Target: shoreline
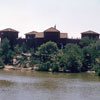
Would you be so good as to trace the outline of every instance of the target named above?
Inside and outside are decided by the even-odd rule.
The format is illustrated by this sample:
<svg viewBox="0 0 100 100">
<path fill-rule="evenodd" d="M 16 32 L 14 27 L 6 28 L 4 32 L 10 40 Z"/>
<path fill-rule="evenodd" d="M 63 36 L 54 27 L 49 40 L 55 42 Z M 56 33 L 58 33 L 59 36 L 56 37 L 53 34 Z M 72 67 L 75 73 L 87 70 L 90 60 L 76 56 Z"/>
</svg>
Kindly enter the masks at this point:
<svg viewBox="0 0 100 100">
<path fill-rule="evenodd" d="M 35 68 L 31 67 L 24 68 L 22 67 L 18 67 L 10 65 L 7 65 L 1 70 L 6 71 L 37 71 L 37 67 L 33 67 Z M 93 74 L 97 73 L 95 71 L 91 71 L 89 70 L 87 71 L 86 72 L 86 73 Z M 59 73 L 62 73 L 60 70 Z M 53 71 L 49 71 L 47 72 L 51 72 Z M 43 72 L 42 70 L 41 72 Z M 64 73 L 64 72 L 63 71 L 63 73 Z M 67 73 L 67 72 L 66 71 L 66 73 Z"/>
<path fill-rule="evenodd" d="M 6 65 L 2 70 L 7 71 L 11 71 L 9 70 L 15 71 L 13 70 L 18 71 L 16 70 L 23 71 L 33 71 L 33 67 L 24 68 L 22 67 L 18 67 L 10 65 Z"/>
</svg>

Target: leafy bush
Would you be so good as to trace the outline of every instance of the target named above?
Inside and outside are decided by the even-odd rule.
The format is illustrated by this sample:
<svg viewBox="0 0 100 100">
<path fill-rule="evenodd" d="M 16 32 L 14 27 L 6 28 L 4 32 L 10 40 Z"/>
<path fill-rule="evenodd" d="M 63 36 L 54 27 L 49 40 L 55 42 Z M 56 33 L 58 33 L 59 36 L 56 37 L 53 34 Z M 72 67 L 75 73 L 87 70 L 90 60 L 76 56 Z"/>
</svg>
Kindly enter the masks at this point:
<svg viewBox="0 0 100 100">
<path fill-rule="evenodd" d="M 2 59 L 0 57 L 0 69 L 4 68 L 4 64 Z"/>
<path fill-rule="evenodd" d="M 78 72 L 80 72 L 82 67 L 83 55 L 82 51 L 78 45 L 74 44 L 68 44 L 67 46 L 66 44 L 64 51 L 63 49 L 64 53 L 64 56 L 62 58 L 64 59 L 60 61 L 62 61 L 62 65 L 63 63 L 65 68 L 64 69 L 66 69 L 73 73 Z M 67 67 L 65 67 L 65 66 L 66 66 Z"/>
<path fill-rule="evenodd" d="M 98 63 L 94 64 L 93 63 L 91 70 L 97 72 L 100 68 L 100 64 Z"/>
<path fill-rule="evenodd" d="M 96 74 L 99 76 L 100 76 L 100 69 L 99 69 Z"/>
<path fill-rule="evenodd" d="M 58 72 L 59 70 L 59 64 L 55 63 L 54 63 L 52 68 L 52 72 Z"/>
<path fill-rule="evenodd" d="M 71 54 L 68 56 L 67 57 L 67 69 L 71 71 L 73 73 L 80 72 L 81 71 L 82 63 L 80 59 L 80 58 L 77 57 L 77 55 Z"/>
<path fill-rule="evenodd" d="M 30 67 L 32 67 L 37 64 L 40 64 L 40 60 L 36 57 L 32 56 L 30 59 L 30 64 L 29 62 Z"/>
<path fill-rule="evenodd" d="M 49 71 L 50 66 L 50 62 L 45 62 L 47 63 L 40 64 L 40 67 L 39 65 L 38 71 Z"/>
<path fill-rule="evenodd" d="M 56 57 L 58 50 L 57 44 L 53 42 L 50 41 L 46 43 L 41 45 L 38 49 L 38 51 L 36 53 L 38 57 L 39 57 L 41 62 L 46 63 L 44 62 L 50 61 L 51 63 L 55 61 L 56 59 Z"/>
<path fill-rule="evenodd" d="M 0 45 L 0 56 L 3 60 L 5 64 L 9 64 L 12 63 L 13 58 L 14 54 L 14 53 L 11 49 L 11 47 L 8 39 L 6 38 L 4 39 L 3 39 L 2 43 Z"/>
</svg>

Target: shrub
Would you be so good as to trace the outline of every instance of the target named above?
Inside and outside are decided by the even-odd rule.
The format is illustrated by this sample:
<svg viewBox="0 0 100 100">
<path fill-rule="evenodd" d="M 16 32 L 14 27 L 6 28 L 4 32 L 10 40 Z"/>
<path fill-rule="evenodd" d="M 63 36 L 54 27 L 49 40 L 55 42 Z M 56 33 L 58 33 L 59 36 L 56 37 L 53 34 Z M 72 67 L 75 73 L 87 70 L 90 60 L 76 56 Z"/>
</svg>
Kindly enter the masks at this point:
<svg viewBox="0 0 100 100">
<path fill-rule="evenodd" d="M 68 68 L 67 69 L 71 71 L 73 73 L 80 72 L 81 71 L 82 63 L 80 59 L 75 55 L 69 55 L 67 59 L 67 66 Z"/>
<path fill-rule="evenodd" d="M 67 69 L 66 66 L 64 66 L 63 71 L 64 72 L 66 72 Z"/>
<path fill-rule="evenodd" d="M 30 59 L 30 64 L 29 62 L 30 67 L 32 67 L 37 64 L 40 64 L 40 60 L 36 57 L 33 57 L 33 55 Z"/>
<path fill-rule="evenodd" d="M 41 62 L 46 63 L 47 61 L 54 62 L 56 60 L 56 56 L 58 52 L 58 48 L 56 43 L 50 41 L 46 43 L 41 45 L 38 49 L 38 51 L 36 53 L 38 57 L 39 57 Z"/>
<path fill-rule="evenodd" d="M 65 65 L 67 70 L 73 73 L 80 72 L 82 67 L 83 55 L 82 51 L 78 45 L 74 44 L 67 44 L 65 47 L 64 52 L 63 50 L 64 54 L 62 62 L 62 66 L 63 65 Z M 66 64 L 64 64 L 64 63 L 65 63 Z M 65 69 L 64 68 L 64 70 L 65 70 Z"/>
<path fill-rule="evenodd" d="M 0 69 L 4 68 L 4 64 L 2 59 L 0 57 Z"/>
<path fill-rule="evenodd" d="M 54 64 L 52 68 L 52 72 L 58 72 L 59 70 L 59 64 L 55 63 Z"/>
<path fill-rule="evenodd" d="M 100 68 L 97 72 L 97 75 L 100 76 Z"/>
<path fill-rule="evenodd" d="M 50 62 L 45 62 L 47 63 L 40 64 L 40 67 L 39 65 L 38 71 L 49 71 L 50 66 Z"/>
</svg>

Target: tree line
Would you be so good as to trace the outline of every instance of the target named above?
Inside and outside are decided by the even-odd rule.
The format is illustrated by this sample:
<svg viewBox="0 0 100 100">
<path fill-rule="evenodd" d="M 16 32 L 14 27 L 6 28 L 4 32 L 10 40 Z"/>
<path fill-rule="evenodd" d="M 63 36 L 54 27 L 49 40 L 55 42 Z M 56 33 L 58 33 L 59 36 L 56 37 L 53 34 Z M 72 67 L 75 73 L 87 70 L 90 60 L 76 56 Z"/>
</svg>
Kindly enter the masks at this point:
<svg viewBox="0 0 100 100">
<path fill-rule="evenodd" d="M 65 72 L 69 72 L 73 73 L 84 72 L 89 70 L 97 72 L 95 73 L 100 76 L 100 40 L 96 39 L 90 39 L 86 37 L 80 40 L 79 44 L 70 44 L 72 43 L 66 44 L 66 45 L 63 49 L 59 49 L 56 43 L 50 41 L 41 45 L 40 47 L 36 48 L 29 48 L 26 44 L 20 45 L 16 44 L 12 51 L 9 42 L 10 41 L 5 38 L 0 45 L 0 66 L 4 66 L 3 67 L 7 64 L 13 64 L 13 57 L 19 55 L 21 55 L 23 53 L 29 53 L 31 54 L 30 59 L 29 66 L 32 67 L 35 65 L 39 66 L 38 67 L 37 71 L 45 71 L 60 72 L 58 71 Z M 25 56 L 24 56 L 20 58 L 20 63 L 25 67 L 27 63 L 27 60 Z"/>
</svg>

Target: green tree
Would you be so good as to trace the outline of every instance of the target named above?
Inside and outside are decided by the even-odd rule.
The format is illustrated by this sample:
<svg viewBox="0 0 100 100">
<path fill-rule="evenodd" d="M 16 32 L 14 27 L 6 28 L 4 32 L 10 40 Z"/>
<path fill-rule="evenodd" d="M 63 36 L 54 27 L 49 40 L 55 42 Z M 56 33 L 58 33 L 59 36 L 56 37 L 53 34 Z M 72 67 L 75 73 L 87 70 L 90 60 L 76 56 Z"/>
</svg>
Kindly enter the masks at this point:
<svg viewBox="0 0 100 100">
<path fill-rule="evenodd" d="M 67 69 L 74 73 L 75 72 L 81 72 L 82 65 L 81 56 L 77 55 L 74 51 L 71 51 L 67 56 Z"/>
<path fill-rule="evenodd" d="M 59 63 L 58 62 L 54 62 L 52 68 L 52 72 L 58 72 L 59 70 Z"/>
<path fill-rule="evenodd" d="M 40 63 L 41 63 L 39 67 L 39 71 L 40 70 L 44 71 L 42 70 L 46 71 L 50 70 L 49 69 L 53 67 L 54 62 L 57 61 L 58 48 L 56 43 L 50 41 L 44 44 L 39 47 L 37 52 L 35 54 L 38 56 L 36 57 L 40 59 Z M 50 63 L 50 64 L 49 65 L 49 63 Z"/>
<path fill-rule="evenodd" d="M 22 54 L 23 51 L 21 47 L 17 44 L 14 48 L 15 54 Z"/>
<path fill-rule="evenodd" d="M 39 65 L 38 71 L 49 71 L 50 67 L 50 62 L 48 61 L 45 63 L 43 63 Z"/>
<path fill-rule="evenodd" d="M 81 39 L 79 43 L 80 47 L 83 48 L 87 46 L 88 46 L 96 41 L 96 39 L 90 39 L 87 37 L 85 37 Z"/>
<path fill-rule="evenodd" d="M 3 60 L 5 64 L 11 64 L 12 62 L 14 53 L 10 48 L 9 40 L 6 38 L 4 39 L 3 40 L 0 46 L 0 55 Z"/>
<path fill-rule="evenodd" d="M 34 65 L 38 64 L 39 66 L 40 62 L 40 61 L 38 57 L 34 54 L 30 57 L 30 67 L 34 67 Z"/>
<path fill-rule="evenodd" d="M 94 42 L 96 43 L 91 43 L 91 44 L 87 46 L 82 49 L 83 51 L 84 57 L 84 61 L 83 62 L 84 68 L 88 69 L 87 70 L 92 68 L 96 63 L 96 58 L 98 58 L 100 54 L 100 40 L 98 41 Z"/>
<path fill-rule="evenodd" d="M 21 45 L 21 48 L 23 52 L 23 53 L 27 53 L 29 49 L 27 45 L 24 43 Z"/>
<path fill-rule="evenodd" d="M 72 72 L 80 72 L 82 68 L 83 55 L 82 51 L 78 45 L 74 44 L 68 44 L 64 47 L 66 48 L 62 51 L 64 51 L 64 55 L 62 59 L 65 60 L 63 62 L 64 66 L 64 70 L 66 68 L 66 69 L 71 71 Z M 65 66 L 66 66 L 67 67 L 65 67 Z"/>
<path fill-rule="evenodd" d="M 2 58 L 0 58 L 0 69 L 4 68 L 4 64 Z"/>
<path fill-rule="evenodd" d="M 39 58 L 40 56 L 40 61 L 44 63 L 48 61 L 52 62 L 51 63 L 55 61 L 56 59 L 57 54 L 58 52 L 58 48 L 56 43 L 50 41 L 44 44 L 39 47 L 37 52 L 36 53 Z"/>
</svg>

